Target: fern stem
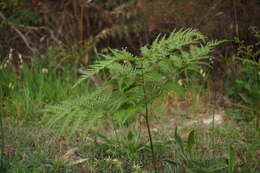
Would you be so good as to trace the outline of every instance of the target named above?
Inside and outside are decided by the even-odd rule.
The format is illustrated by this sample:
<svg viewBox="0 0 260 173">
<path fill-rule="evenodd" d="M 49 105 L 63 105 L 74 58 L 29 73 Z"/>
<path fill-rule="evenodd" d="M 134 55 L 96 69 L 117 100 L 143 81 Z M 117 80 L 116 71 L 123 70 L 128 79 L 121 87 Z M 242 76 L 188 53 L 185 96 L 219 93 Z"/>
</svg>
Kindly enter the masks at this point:
<svg viewBox="0 0 260 173">
<path fill-rule="evenodd" d="M 152 137 L 150 127 L 148 115 L 148 107 L 147 96 L 146 92 L 145 83 L 143 69 L 142 67 L 142 76 L 143 90 L 145 105 L 145 121 L 148 132 L 148 133 L 150 144 L 151 151 L 152 157 L 153 166 L 154 170 L 157 170 L 156 158 L 154 150 Z"/>
</svg>

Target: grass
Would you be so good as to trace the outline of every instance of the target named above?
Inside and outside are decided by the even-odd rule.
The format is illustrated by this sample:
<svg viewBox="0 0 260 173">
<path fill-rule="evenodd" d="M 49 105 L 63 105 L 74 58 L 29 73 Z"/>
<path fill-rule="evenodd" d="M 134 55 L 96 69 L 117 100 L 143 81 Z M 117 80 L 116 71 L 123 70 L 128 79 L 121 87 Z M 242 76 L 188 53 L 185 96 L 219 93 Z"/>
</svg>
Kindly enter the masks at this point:
<svg viewBox="0 0 260 173">
<path fill-rule="evenodd" d="M 140 140 L 138 145 L 139 151 L 130 156 L 128 152 L 127 143 L 129 144 L 131 139 L 124 139 L 126 144 L 119 147 L 99 138 L 95 142 L 96 134 L 91 134 L 87 139 L 79 135 L 69 137 L 63 136 L 57 136 L 55 130 L 46 129 L 40 125 L 36 126 L 28 125 L 15 127 L 6 120 L 5 127 L 6 143 L 4 155 L 4 164 L 7 172 L 13 173 L 14 172 L 70 172 L 152 172 L 152 168 L 149 156 L 149 149 L 148 145 L 144 140 Z M 257 172 L 259 169 L 259 142 L 256 140 L 259 139 L 259 133 L 252 127 L 245 123 L 238 124 L 233 121 L 229 121 L 224 125 L 213 130 L 209 128 L 202 128 L 196 125 L 189 127 L 189 130 L 194 129 L 196 134 L 195 145 L 191 153 L 188 153 L 186 148 L 187 140 L 182 137 L 184 145 L 184 153 L 180 151 L 180 147 L 176 141 L 174 134 L 174 128 L 156 131 L 154 135 L 155 139 L 155 149 L 158 156 L 160 172 L 198 172 L 202 173 L 213 172 L 220 173 L 228 172 L 229 154 L 229 147 L 231 144 L 235 152 L 234 165 L 235 172 Z M 71 156 L 76 159 L 87 159 L 82 163 L 71 166 L 67 166 L 70 160 L 63 160 L 64 154 L 77 146 L 78 151 Z M 185 133 L 187 127 L 179 129 L 179 134 Z M 213 135 L 215 139 L 214 144 L 212 139 Z M 112 135 L 107 139 L 113 139 Z"/>
<path fill-rule="evenodd" d="M 39 63 L 30 67 L 29 65 L 23 64 L 22 68 L 18 74 L 14 72 L 7 68 L 1 70 L 0 73 L 1 80 L 0 91 L 0 95 L 2 107 L 1 112 L 2 115 L 6 115 L 14 117 L 14 120 L 22 120 L 27 121 L 39 119 L 41 114 L 41 110 L 45 105 L 50 104 L 54 104 L 71 97 L 75 97 L 80 95 L 88 91 L 88 87 L 84 84 L 79 87 L 73 91 L 71 91 L 72 84 L 76 82 L 77 76 L 76 72 L 68 69 L 60 69 L 63 71 L 53 70 L 48 66 L 46 67 Z"/>
<path fill-rule="evenodd" d="M 3 154 L 5 171 L 9 173 L 46 172 L 112 172 L 135 172 L 139 173 L 152 172 L 152 168 L 150 158 L 149 145 L 145 142 L 148 136 L 143 136 L 136 141 L 129 136 L 127 127 L 123 128 L 119 138 L 122 142 L 122 146 L 117 146 L 117 143 L 111 142 L 115 137 L 112 129 L 108 124 L 104 126 L 105 123 L 98 127 L 86 139 L 78 133 L 76 136 L 57 136 L 57 131 L 46 129 L 41 124 L 37 122 L 35 118 L 29 116 L 39 116 L 40 111 L 38 109 L 43 106 L 41 102 L 47 97 L 40 93 L 35 93 L 35 91 L 41 91 L 36 89 L 33 94 L 29 90 L 29 98 L 22 97 L 27 91 L 23 89 L 19 91 L 13 91 L 7 105 L 2 111 L 6 111 L 4 115 L 13 115 L 11 116 L 5 116 L 4 122 L 5 140 L 4 154 Z M 234 172 L 256 172 L 260 169 L 258 160 L 259 154 L 259 131 L 255 130 L 254 126 L 247 122 L 237 122 L 233 120 L 226 121 L 223 125 L 217 126 L 213 129 L 197 125 L 185 126 L 185 120 L 181 115 L 174 115 L 176 119 L 175 123 L 179 125 L 179 133 L 185 146 L 187 142 L 187 133 L 195 129 L 196 139 L 195 146 L 190 154 L 188 154 L 186 147 L 182 153 L 174 135 L 175 124 L 168 122 L 170 114 L 164 117 L 159 125 L 152 122 L 153 135 L 155 138 L 155 149 L 159 163 L 159 172 L 177 172 L 190 172 L 205 173 L 212 172 L 217 173 L 228 172 L 229 162 L 229 147 L 231 144 L 235 151 L 234 166 Z M 63 160 L 64 154 L 71 149 L 76 147 L 78 148 L 78 153 L 72 156 L 87 160 L 81 163 L 71 166 L 67 166 L 69 161 Z M 15 109 L 9 112 L 8 109 L 12 109 L 10 101 L 22 102 L 27 99 L 40 95 L 42 99 L 31 100 L 39 104 L 35 107 L 26 103 L 22 104 L 26 109 L 21 109 L 20 114 L 16 114 L 18 108 L 13 105 Z M 50 97 L 55 98 L 52 103 L 67 98 L 67 93 L 62 92 L 55 96 L 47 92 Z M 28 123 L 12 123 L 16 118 L 21 119 L 25 118 Z M 106 135 L 108 140 L 103 139 L 97 135 L 97 131 Z M 54 93 L 60 91 L 54 87 L 59 84 L 55 81 L 52 88 Z M 23 113 L 27 113 L 25 117 L 21 117 Z M 44 91 L 51 91 L 46 88 Z M 11 112 L 13 114 L 5 114 Z"/>
</svg>

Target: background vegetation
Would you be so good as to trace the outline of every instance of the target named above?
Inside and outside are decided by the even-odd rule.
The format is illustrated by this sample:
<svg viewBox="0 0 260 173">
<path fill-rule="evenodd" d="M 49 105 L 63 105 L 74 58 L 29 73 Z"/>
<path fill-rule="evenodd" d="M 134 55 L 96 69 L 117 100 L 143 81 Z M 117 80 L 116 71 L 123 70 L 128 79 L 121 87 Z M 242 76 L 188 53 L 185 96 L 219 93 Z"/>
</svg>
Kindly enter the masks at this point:
<svg viewBox="0 0 260 173">
<path fill-rule="evenodd" d="M 206 173 L 211 172 L 259 172 L 260 145 L 259 141 L 260 91 L 259 39 L 260 3 L 256 0 L 247 1 L 239 0 L 179 0 L 175 1 L 169 0 L 154 1 L 150 0 L 92 0 L 88 1 L 74 0 L 33 0 L 29 1 L 17 0 L 0 0 L 0 99 L 1 163 L 0 172 L 188 172 Z"/>
</svg>

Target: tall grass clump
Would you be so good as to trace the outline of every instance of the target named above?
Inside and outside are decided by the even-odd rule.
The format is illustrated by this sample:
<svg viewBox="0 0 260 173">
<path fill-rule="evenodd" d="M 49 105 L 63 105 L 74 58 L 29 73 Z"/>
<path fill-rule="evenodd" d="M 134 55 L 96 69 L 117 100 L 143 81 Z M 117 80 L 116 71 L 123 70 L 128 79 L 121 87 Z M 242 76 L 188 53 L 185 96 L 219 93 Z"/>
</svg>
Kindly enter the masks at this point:
<svg viewBox="0 0 260 173">
<path fill-rule="evenodd" d="M 117 50 L 111 49 L 110 54 L 102 55 L 103 59 L 90 66 L 86 73 L 74 86 L 75 87 L 84 80 L 86 80 L 95 75 L 98 75 L 102 70 L 109 74 L 103 85 L 92 92 L 75 99 L 70 99 L 65 101 L 58 105 L 48 106 L 45 110 L 45 118 L 49 127 L 58 126 L 60 127 L 61 132 L 75 132 L 80 129 L 86 134 L 102 119 L 106 119 L 112 122 L 114 127 L 123 126 L 130 121 L 136 121 L 141 115 L 144 119 L 150 144 L 150 149 L 154 168 L 156 169 L 156 158 L 153 145 L 153 140 L 149 121 L 150 113 L 154 108 L 164 104 L 167 98 L 169 92 L 173 91 L 183 96 L 185 95 L 185 87 L 191 77 L 195 75 L 199 76 L 202 66 L 209 66 L 208 59 L 211 58 L 210 54 L 213 50 L 222 41 L 215 41 L 205 42 L 206 37 L 201 33 L 194 29 L 187 29 L 176 32 L 172 32 L 169 36 L 158 36 L 152 45 L 141 47 L 141 56 L 136 56 L 125 50 Z"/>
<path fill-rule="evenodd" d="M 48 59 L 41 60 L 37 58 L 30 63 L 24 63 L 21 55 L 19 55 L 19 61 L 18 65 L 14 65 L 13 61 L 14 63 L 12 52 L 10 54 L 6 59 L 2 61 L 1 65 L 0 74 L 1 81 L 0 82 L 0 96 L 2 109 L 1 112 L 4 116 L 13 117 L 14 120 L 35 120 L 40 118 L 41 112 L 40 110 L 48 104 L 53 104 L 59 102 L 68 98 L 69 97 L 74 97 L 78 94 L 84 93 L 87 89 L 87 85 L 83 86 L 83 85 L 72 92 L 70 92 L 73 83 L 76 82 L 77 78 L 76 67 L 75 70 L 70 70 L 74 68 L 64 66 L 63 68 L 57 69 L 53 68 L 48 62 Z"/>
</svg>

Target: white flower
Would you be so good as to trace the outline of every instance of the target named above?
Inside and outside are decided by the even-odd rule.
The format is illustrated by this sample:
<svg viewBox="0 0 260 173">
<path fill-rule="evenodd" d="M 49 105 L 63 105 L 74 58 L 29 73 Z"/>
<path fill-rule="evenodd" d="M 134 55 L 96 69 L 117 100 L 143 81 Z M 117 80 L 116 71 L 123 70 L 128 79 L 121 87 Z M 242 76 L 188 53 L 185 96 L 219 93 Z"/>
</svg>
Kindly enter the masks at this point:
<svg viewBox="0 0 260 173">
<path fill-rule="evenodd" d="M 9 83 L 8 88 L 13 89 L 14 89 L 14 85 L 11 83 Z"/>
<path fill-rule="evenodd" d="M 46 68 L 42 68 L 42 73 L 48 73 L 48 69 Z"/>
<path fill-rule="evenodd" d="M 183 83 L 181 79 L 179 81 L 178 79 L 178 83 L 181 87 L 183 84 Z"/>
<path fill-rule="evenodd" d="M 23 63 L 23 59 L 21 54 L 18 55 L 18 57 L 21 65 Z"/>
</svg>

